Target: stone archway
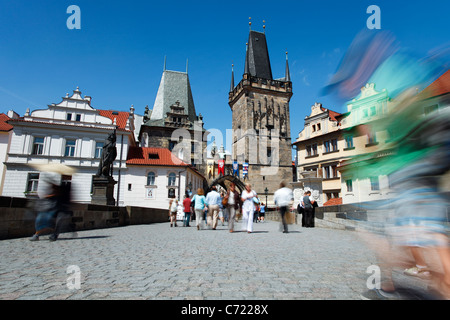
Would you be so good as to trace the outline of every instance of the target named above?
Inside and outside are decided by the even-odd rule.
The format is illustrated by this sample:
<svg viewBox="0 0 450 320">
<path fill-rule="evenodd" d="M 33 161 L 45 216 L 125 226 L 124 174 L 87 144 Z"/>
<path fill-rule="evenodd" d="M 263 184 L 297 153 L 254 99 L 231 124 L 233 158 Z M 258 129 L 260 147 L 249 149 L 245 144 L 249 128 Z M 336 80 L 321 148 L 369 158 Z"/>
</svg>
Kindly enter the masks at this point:
<svg viewBox="0 0 450 320">
<path fill-rule="evenodd" d="M 206 191 L 207 194 L 210 191 L 212 186 L 216 185 L 220 185 L 222 187 L 227 190 L 228 189 L 228 185 L 226 182 L 230 183 L 233 182 L 235 183 L 237 190 L 238 188 L 241 194 L 244 189 L 245 189 L 245 185 L 240 179 L 235 176 L 231 175 L 226 175 L 218 178 L 213 181 L 208 187 Z"/>
</svg>

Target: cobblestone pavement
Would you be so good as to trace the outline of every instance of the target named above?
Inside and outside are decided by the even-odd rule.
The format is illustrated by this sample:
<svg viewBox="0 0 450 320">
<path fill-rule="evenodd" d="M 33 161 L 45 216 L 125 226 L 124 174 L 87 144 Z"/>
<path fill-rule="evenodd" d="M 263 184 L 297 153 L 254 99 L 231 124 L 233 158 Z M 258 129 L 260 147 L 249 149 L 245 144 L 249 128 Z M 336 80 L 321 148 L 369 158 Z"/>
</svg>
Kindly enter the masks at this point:
<svg viewBox="0 0 450 320">
<path fill-rule="evenodd" d="M 64 235 L 56 242 L 48 241 L 47 237 L 41 237 L 40 241 L 32 242 L 25 238 L 0 241 L 0 300 L 24 299 L 90 300 L 97 299 L 187 299 L 191 300 L 200 299 L 229 300 L 256 299 L 274 300 L 289 299 L 360 299 L 360 293 L 366 290 L 367 268 L 376 263 L 375 257 L 360 240 L 356 232 L 317 228 L 302 228 L 297 225 L 291 225 L 289 234 L 280 233 L 278 222 L 254 223 L 254 233 L 239 232 L 229 233 L 226 226 L 220 226 L 215 230 L 198 230 L 194 227 L 184 227 L 170 228 L 169 223 L 153 224 L 78 232 L 78 238 L 70 238 Z M 68 284 L 77 284 L 73 280 L 74 273 L 67 272 L 70 265 L 77 265 L 81 273 L 79 289 L 69 289 Z"/>
</svg>

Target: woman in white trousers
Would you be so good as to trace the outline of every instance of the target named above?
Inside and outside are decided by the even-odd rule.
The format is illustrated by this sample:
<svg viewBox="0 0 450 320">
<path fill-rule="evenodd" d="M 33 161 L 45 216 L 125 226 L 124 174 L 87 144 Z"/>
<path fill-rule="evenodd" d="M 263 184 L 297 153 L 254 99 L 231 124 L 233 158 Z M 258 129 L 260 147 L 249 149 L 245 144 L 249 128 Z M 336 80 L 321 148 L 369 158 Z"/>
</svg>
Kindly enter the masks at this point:
<svg viewBox="0 0 450 320">
<path fill-rule="evenodd" d="M 247 230 L 248 234 L 253 232 L 253 217 L 255 209 L 253 198 L 257 198 L 257 196 L 256 192 L 251 189 L 251 186 L 248 182 L 245 186 L 245 190 L 243 191 L 241 195 L 241 199 L 243 203 L 242 205 L 243 223 L 243 230 Z"/>
</svg>

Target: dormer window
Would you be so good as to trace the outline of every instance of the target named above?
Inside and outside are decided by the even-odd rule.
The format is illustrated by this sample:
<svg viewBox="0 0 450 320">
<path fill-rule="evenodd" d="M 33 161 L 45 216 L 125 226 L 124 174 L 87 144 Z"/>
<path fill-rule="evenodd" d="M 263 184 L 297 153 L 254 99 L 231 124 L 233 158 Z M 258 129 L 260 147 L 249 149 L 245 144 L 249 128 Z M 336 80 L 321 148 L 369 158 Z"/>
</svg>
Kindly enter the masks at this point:
<svg viewBox="0 0 450 320">
<path fill-rule="evenodd" d="M 149 153 L 148 155 L 148 159 L 156 160 L 159 159 L 159 154 L 157 153 Z"/>
</svg>

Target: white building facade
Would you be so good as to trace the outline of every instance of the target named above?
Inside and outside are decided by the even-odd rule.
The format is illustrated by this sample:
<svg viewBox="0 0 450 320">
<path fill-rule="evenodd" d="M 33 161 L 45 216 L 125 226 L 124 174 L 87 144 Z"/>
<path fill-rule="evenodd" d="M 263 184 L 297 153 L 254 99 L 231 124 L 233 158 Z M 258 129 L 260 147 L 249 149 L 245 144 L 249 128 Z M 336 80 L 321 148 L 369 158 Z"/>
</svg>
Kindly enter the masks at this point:
<svg viewBox="0 0 450 320">
<path fill-rule="evenodd" d="M 116 146 L 118 155 L 114 164 L 113 178 L 118 182 L 115 187 L 114 195 L 118 204 L 123 203 L 123 195 L 124 187 L 123 176 L 126 172 L 126 159 L 129 146 L 135 146 L 134 129 L 134 109 L 127 112 L 120 112 L 94 109 L 91 105 L 91 97 L 81 97 L 81 91 L 77 88 L 70 97 L 68 93 L 59 104 L 50 104 L 47 109 L 36 110 L 32 112 L 27 111 L 23 117 L 9 120 L 8 123 L 13 126 L 8 154 L 5 163 L 6 168 L 2 195 L 14 197 L 34 197 L 41 196 L 45 193 L 49 181 L 58 183 L 60 178 L 71 185 L 73 201 L 90 204 L 91 198 L 92 175 L 96 175 L 104 142 L 110 133 L 116 130 L 117 139 Z M 58 176 L 54 174 L 34 170 L 30 165 L 39 164 L 62 164 L 70 166 L 76 169 L 76 173 L 71 176 Z"/>
</svg>

